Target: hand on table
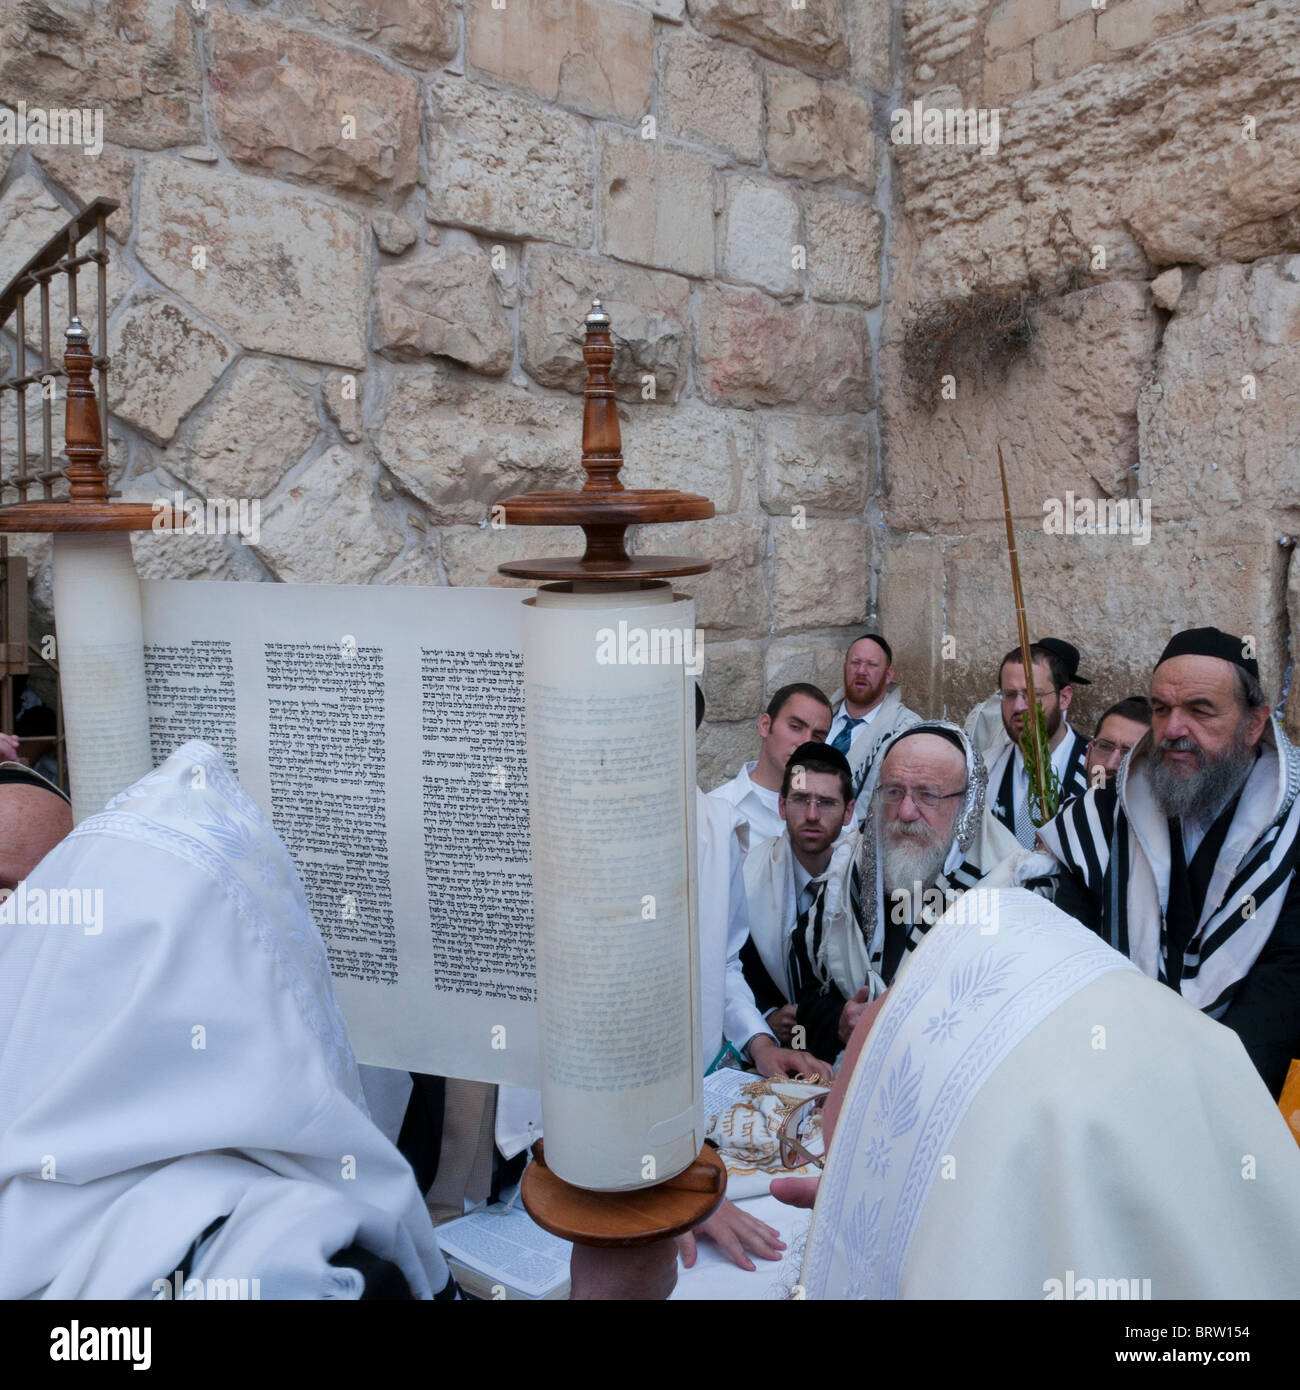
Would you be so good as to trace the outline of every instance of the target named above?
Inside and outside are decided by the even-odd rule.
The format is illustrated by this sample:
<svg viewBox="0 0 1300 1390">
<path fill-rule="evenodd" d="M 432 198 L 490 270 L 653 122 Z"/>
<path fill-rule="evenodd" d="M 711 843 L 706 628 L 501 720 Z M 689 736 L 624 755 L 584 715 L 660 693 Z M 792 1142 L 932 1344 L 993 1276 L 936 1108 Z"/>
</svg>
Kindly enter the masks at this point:
<svg viewBox="0 0 1300 1390">
<path fill-rule="evenodd" d="M 749 1042 L 748 1049 L 758 1072 L 765 1078 L 780 1075 L 792 1077 L 799 1076 L 809 1080 L 816 1078 L 828 1085 L 833 1081 L 833 1067 L 805 1051 L 799 1051 L 781 1047 L 771 1038 L 765 1035 L 760 1035 Z"/>
<path fill-rule="evenodd" d="M 756 1267 L 745 1251 L 767 1260 L 779 1260 L 786 1247 L 776 1230 L 743 1211 L 735 1204 L 725 1199 L 720 1207 L 692 1231 L 676 1238 L 684 1268 L 692 1268 L 697 1258 L 696 1234 L 710 1238 L 722 1248 L 735 1265 L 752 1272 Z"/>
</svg>

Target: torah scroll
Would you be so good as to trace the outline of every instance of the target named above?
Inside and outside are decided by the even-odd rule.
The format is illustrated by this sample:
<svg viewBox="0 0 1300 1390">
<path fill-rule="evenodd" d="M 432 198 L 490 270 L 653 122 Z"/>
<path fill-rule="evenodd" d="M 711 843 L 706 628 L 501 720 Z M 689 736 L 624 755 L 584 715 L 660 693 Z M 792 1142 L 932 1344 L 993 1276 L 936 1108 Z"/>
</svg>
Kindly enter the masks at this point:
<svg viewBox="0 0 1300 1390">
<path fill-rule="evenodd" d="M 692 1163 L 703 1141 L 694 836 L 694 695 L 684 653 L 693 650 L 693 602 L 673 595 L 669 584 L 549 584 L 525 604 L 524 663 L 535 932 L 541 1024 L 543 1113 L 548 1167 L 570 1184 L 596 1190 L 632 1189 L 664 1181 Z"/>
</svg>

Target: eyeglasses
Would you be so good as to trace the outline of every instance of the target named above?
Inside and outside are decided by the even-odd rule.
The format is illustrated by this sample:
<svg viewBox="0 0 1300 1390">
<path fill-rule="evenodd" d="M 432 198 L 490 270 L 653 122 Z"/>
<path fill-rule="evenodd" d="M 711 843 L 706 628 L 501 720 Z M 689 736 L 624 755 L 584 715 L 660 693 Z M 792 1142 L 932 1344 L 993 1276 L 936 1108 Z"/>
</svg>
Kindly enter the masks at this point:
<svg viewBox="0 0 1300 1390">
<path fill-rule="evenodd" d="M 824 810 L 842 809 L 845 804 L 841 798 L 820 797 L 812 796 L 805 793 L 793 793 L 785 798 L 787 806 L 797 811 L 801 811 L 810 808 L 818 815 Z"/>
<path fill-rule="evenodd" d="M 820 1140 L 822 1112 L 826 1095 L 818 1095 L 804 1101 L 786 1113 L 778 1130 L 778 1147 L 781 1166 L 792 1169 L 811 1164 L 820 1170 L 824 1167 L 824 1155 L 813 1152 L 807 1145 Z"/>
<path fill-rule="evenodd" d="M 1002 704 L 1014 704 L 1018 699 L 1028 699 L 1026 690 L 1000 690 L 998 694 Z M 1038 697 L 1060 693 L 1054 688 L 1041 689 L 1036 686 L 1034 694 Z"/>
<path fill-rule="evenodd" d="M 1089 747 L 1103 757 L 1108 757 L 1117 752 L 1123 755 L 1127 754 L 1134 745 L 1117 744 L 1105 739 L 1095 739 L 1089 742 Z"/>
<path fill-rule="evenodd" d="M 926 789 L 917 790 L 895 785 L 879 785 L 877 789 L 877 794 L 883 803 L 892 806 L 899 806 L 909 794 L 917 806 L 927 809 L 934 809 L 941 801 L 965 795 L 967 787 L 953 793 L 942 794 Z"/>
</svg>

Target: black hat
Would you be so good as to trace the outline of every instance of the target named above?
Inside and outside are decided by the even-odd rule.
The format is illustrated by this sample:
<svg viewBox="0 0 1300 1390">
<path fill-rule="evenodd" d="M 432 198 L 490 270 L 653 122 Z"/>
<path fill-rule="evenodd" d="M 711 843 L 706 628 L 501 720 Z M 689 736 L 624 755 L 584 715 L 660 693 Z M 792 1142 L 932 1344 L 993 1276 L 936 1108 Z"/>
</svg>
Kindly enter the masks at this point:
<svg viewBox="0 0 1300 1390">
<path fill-rule="evenodd" d="M 928 734 L 940 737 L 951 743 L 965 758 L 967 754 L 967 749 L 957 732 L 943 724 L 922 722 L 906 729 L 893 737 L 889 745 L 890 752 L 900 742 L 908 736 L 916 734 Z"/>
<path fill-rule="evenodd" d="M 854 640 L 849 647 L 862 640 L 871 640 L 881 647 L 890 663 L 892 664 L 892 650 L 890 645 L 882 635 L 873 632 L 862 634 Z"/>
<path fill-rule="evenodd" d="M 852 773 L 846 756 L 829 743 L 817 741 L 808 741 L 798 747 L 790 757 L 788 766 L 805 763 L 830 771 L 841 771 L 851 777 Z"/>
<path fill-rule="evenodd" d="M 1065 684 L 1074 685 L 1089 685 L 1091 681 L 1078 675 L 1077 671 L 1080 660 L 1080 653 L 1076 647 L 1062 639 L 1048 637 L 1040 639 L 1032 645 L 1048 651 L 1062 663 L 1067 673 Z"/>
<path fill-rule="evenodd" d="M 1209 656 L 1229 662 L 1243 669 L 1257 681 L 1260 677 L 1257 659 L 1243 655 L 1245 644 L 1241 639 L 1213 627 L 1201 627 L 1183 630 L 1170 639 L 1156 664 L 1158 666 L 1167 660 L 1183 655 Z"/>
<path fill-rule="evenodd" d="M 70 804 L 70 798 L 56 785 L 27 766 L 14 762 L 0 763 L 0 784 L 18 784 L 34 786 L 51 792 Z"/>
</svg>

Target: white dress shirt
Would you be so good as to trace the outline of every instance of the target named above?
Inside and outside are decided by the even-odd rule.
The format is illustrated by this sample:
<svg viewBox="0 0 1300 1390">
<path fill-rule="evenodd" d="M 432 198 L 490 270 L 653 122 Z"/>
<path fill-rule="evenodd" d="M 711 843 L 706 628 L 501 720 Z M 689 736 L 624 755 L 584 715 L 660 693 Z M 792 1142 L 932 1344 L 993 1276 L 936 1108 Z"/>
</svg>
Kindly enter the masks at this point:
<svg viewBox="0 0 1300 1390">
<path fill-rule="evenodd" d="M 749 823 L 751 846 L 764 839 L 780 836 L 785 830 L 785 823 L 779 814 L 779 792 L 762 787 L 753 782 L 750 775 L 757 765 L 756 760 L 745 764 L 736 777 L 716 788 L 708 795 L 722 800 L 735 807 Z"/>
</svg>

